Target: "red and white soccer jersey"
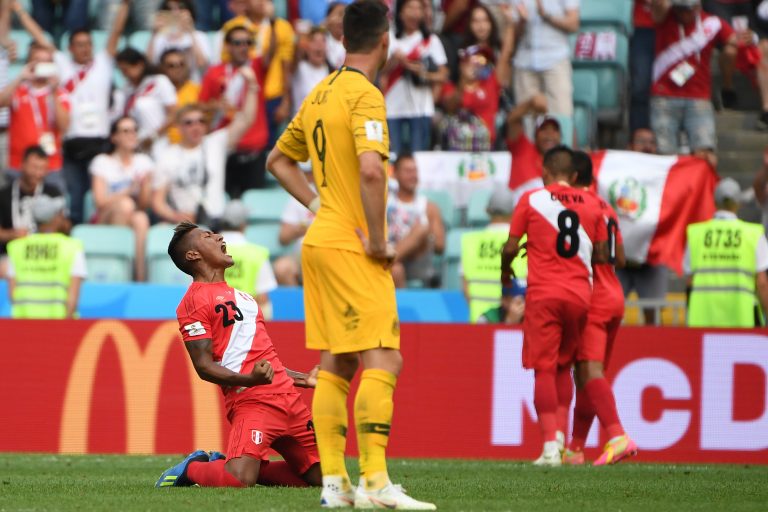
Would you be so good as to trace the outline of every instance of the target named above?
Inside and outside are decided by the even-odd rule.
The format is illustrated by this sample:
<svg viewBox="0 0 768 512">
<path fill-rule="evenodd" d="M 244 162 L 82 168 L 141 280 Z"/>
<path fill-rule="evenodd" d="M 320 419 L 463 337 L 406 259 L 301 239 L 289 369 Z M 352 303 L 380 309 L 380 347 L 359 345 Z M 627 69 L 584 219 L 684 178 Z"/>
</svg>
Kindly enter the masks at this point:
<svg viewBox="0 0 768 512">
<path fill-rule="evenodd" d="M 593 269 L 594 277 L 593 293 L 586 325 L 577 352 L 577 361 L 598 361 L 607 366 L 614 341 L 624 315 L 624 299 L 623 290 L 614 270 L 617 245 L 623 245 L 617 214 L 610 205 L 598 197 L 608 234 L 609 262 L 595 264 Z"/>
<path fill-rule="evenodd" d="M 518 238 L 527 235 L 528 285 L 526 296 L 526 311 L 523 324 L 524 338 L 522 359 L 524 367 L 540 371 L 553 371 L 559 366 L 565 366 L 571 363 L 581 342 L 582 333 L 585 327 L 592 291 L 592 256 L 594 244 L 607 240 L 606 227 L 597 198 L 585 191 L 558 184 L 524 193 L 512 217 L 510 235 Z"/>
<path fill-rule="evenodd" d="M 585 191 L 560 184 L 551 185 L 525 193 L 516 207 L 511 222 L 510 235 L 517 237 L 527 233 L 528 276 L 527 301 L 545 299 L 566 300 L 589 305 L 592 291 L 592 255 L 594 243 L 607 241 L 607 233 L 600 206 L 595 196 Z"/>
<path fill-rule="evenodd" d="M 251 372 L 256 362 L 262 359 L 269 360 L 274 370 L 274 376 L 271 384 L 244 388 L 222 386 L 226 406 L 230 412 L 239 402 L 251 399 L 256 395 L 295 393 L 293 379 L 288 376 L 282 363 L 267 332 L 262 313 L 252 296 L 229 286 L 224 281 L 213 283 L 192 282 L 176 311 L 181 334 L 185 342 L 206 339 L 212 339 L 213 360 L 234 372 L 246 374 Z"/>
</svg>

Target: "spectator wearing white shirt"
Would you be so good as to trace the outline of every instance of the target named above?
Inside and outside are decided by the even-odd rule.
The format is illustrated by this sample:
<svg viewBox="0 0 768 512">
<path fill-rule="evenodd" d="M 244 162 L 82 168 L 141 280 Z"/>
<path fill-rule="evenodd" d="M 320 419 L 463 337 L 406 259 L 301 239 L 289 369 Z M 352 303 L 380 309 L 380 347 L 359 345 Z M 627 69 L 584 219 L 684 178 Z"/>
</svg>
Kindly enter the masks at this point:
<svg viewBox="0 0 768 512">
<path fill-rule="evenodd" d="M 225 279 L 230 286 L 253 296 L 263 313 L 265 320 L 270 321 L 273 315 L 273 309 L 268 293 L 276 289 L 278 285 L 269 260 L 269 251 L 264 247 L 249 242 L 244 235 L 248 217 L 248 208 L 239 200 L 232 200 L 226 206 L 220 222 L 220 231 L 226 243 L 227 253 L 231 255 L 234 261 L 234 265 L 226 270 Z"/>
<path fill-rule="evenodd" d="M 541 93 L 546 95 L 550 113 L 571 116 L 573 112 L 573 100 L 572 68 L 570 56 L 569 34 L 577 32 L 579 28 L 579 12 L 580 0 L 513 0 L 512 16 L 515 21 L 516 45 L 513 62 L 513 85 L 516 102 L 521 103 L 526 101 L 536 94 Z"/>
<path fill-rule="evenodd" d="M 284 208 L 281 218 L 280 230 L 278 236 L 279 243 L 283 246 L 291 246 L 291 251 L 275 260 L 273 266 L 277 281 L 282 286 L 299 286 L 301 282 L 301 248 L 305 234 L 316 215 L 292 196 Z M 311 167 L 304 172 L 311 189 L 316 191 L 312 177 Z"/>
<path fill-rule="evenodd" d="M 203 32 L 195 29 L 195 13 L 194 6 L 190 0 L 164 0 L 156 14 L 151 38 L 148 45 L 147 54 L 149 61 L 156 65 L 160 63 L 161 57 L 167 50 L 174 49 L 183 53 L 187 61 L 193 80 L 199 82 L 204 72 L 211 60 L 211 49 L 207 35 Z"/>
<path fill-rule="evenodd" d="M 343 29 L 343 19 L 346 2 L 336 1 L 328 4 L 325 26 L 327 30 L 326 39 L 326 59 L 333 69 L 338 69 L 343 65 L 346 54 L 346 50 L 343 45 L 342 41 Z"/>
<path fill-rule="evenodd" d="M 305 98 L 314 87 L 321 81 L 326 78 L 331 70 L 326 59 L 326 39 L 325 30 L 319 27 L 314 27 L 307 36 L 306 45 L 303 56 L 298 62 L 294 73 L 292 77 L 292 103 L 295 115 Z"/>
<path fill-rule="evenodd" d="M 143 149 L 149 151 L 160 138 L 164 136 L 168 128 L 172 124 L 177 101 L 176 90 L 170 80 L 164 75 L 155 72 L 144 54 L 133 48 L 129 47 L 119 52 L 116 57 L 117 66 L 126 79 L 126 85 L 123 89 L 119 111 L 121 115 L 127 115 L 133 117 L 138 122 L 139 128 L 138 136 Z"/>
<path fill-rule="evenodd" d="M 110 140 L 113 146 L 113 151 L 99 155 L 92 160 L 90 167 L 94 202 L 97 209 L 95 221 L 101 224 L 129 226 L 135 233 L 135 280 L 140 282 L 145 280 L 144 248 L 150 221 L 145 210 L 149 207 L 151 193 L 150 182 L 154 164 L 150 157 L 138 152 L 137 122 L 129 117 L 122 117 L 113 123 L 110 132 Z"/>
<path fill-rule="evenodd" d="M 92 159 L 108 146 L 110 103 L 114 63 L 118 42 L 124 29 L 131 0 L 124 0 L 120 4 L 105 48 L 94 54 L 93 42 L 90 32 L 84 29 L 72 31 L 68 37 L 68 53 L 58 51 L 48 39 L 39 25 L 29 16 L 25 14 L 21 5 L 15 2 L 14 7 L 22 24 L 38 44 L 54 52 L 53 56 L 59 72 L 61 84 L 68 93 L 70 101 L 70 122 L 63 141 L 63 157 L 62 172 L 70 202 L 70 218 L 75 224 L 83 222 L 83 207 L 84 197 L 90 186 L 89 166 Z"/>
<path fill-rule="evenodd" d="M 445 82 L 448 77 L 447 58 L 442 44 L 437 36 L 430 33 L 425 23 L 425 12 L 423 0 L 405 0 L 398 3 L 395 13 L 395 34 L 390 40 L 390 57 L 381 80 L 386 102 L 390 145 L 390 150 L 397 154 L 406 148 L 412 151 L 430 150 L 431 121 L 435 111 L 433 89 Z"/>
<path fill-rule="evenodd" d="M 258 90 L 255 74 L 249 66 L 243 66 L 238 71 L 246 81 L 245 103 L 226 127 L 206 135 L 207 124 L 203 108 L 195 104 L 182 107 L 177 114 L 177 122 L 181 135 L 181 142 L 167 147 L 158 161 L 152 184 L 152 210 L 164 221 L 174 223 L 185 221 L 208 223 L 222 216 L 225 201 L 224 186 L 225 166 L 228 153 L 236 147 L 238 142 L 254 120 Z"/>
</svg>

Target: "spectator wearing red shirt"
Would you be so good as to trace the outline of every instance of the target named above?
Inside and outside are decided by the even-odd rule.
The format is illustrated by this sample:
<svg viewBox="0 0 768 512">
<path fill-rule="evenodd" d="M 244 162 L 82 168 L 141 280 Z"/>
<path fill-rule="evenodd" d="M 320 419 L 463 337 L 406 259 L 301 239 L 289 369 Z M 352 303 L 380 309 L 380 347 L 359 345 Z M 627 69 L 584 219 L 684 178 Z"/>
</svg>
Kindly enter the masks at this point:
<svg viewBox="0 0 768 512">
<path fill-rule="evenodd" d="M 736 34 L 726 21 L 702 11 L 699 0 L 653 0 L 652 13 L 657 27 L 651 103 L 651 125 L 658 139 L 659 153 L 664 154 L 679 154 L 678 137 L 679 131 L 684 130 L 687 135 L 690 147 L 693 152 L 716 150 L 716 138 L 713 106 L 711 102 L 711 57 L 715 46 L 722 46 L 726 61 L 734 61 L 736 53 Z"/>
<path fill-rule="evenodd" d="M 199 101 L 214 113 L 214 129 L 222 128 L 230 123 L 236 112 L 241 109 L 247 92 L 244 79 L 237 72 L 238 68 L 249 65 L 253 69 L 259 84 L 263 84 L 264 70 L 260 58 L 252 59 L 249 54 L 254 44 L 254 37 L 251 31 L 243 26 L 236 25 L 225 34 L 226 49 L 230 57 L 229 61 L 209 68 L 203 78 Z M 226 170 L 225 191 L 234 199 L 241 197 L 244 191 L 254 188 L 263 188 L 265 184 L 266 147 L 269 139 L 269 133 L 263 88 L 259 87 L 257 99 L 257 112 L 255 120 L 238 144 L 236 149 L 227 159 Z"/>
<path fill-rule="evenodd" d="M 499 109 L 499 99 L 501 88 L 494 69 L 492 52 L 489 47 L 472 46 L 459 51 L 460 61 L 460 75 L 458 84 L 447 82 L 443 87 L 441 93 L 441 105 L 448 114 L 442 124 L 444 144 L 443 148 L 449 150 L 488 151 L 493 147 L 496 136 L 496 115 Z M 470 131 L 464 128 L 471 127 Z"/>
<path fill-rule="evenodd" d="M 525 191 L 542 186 L 543 156 L 549 150 L 561 144 L 562 138 L 560 125 L 556 118 L 544 115 L 548 112 L 546 97 L 540 93 L 533 96 L 527 101 L 519 104 L 511 110 L 507 118 L 506 142 L 512 158 L 509 187 L 514 192 L 515 202 Z M 529 114 L 538 115 L 535 134 L 533 142 L 526 136 L 523 126 L 523 118 Z"/>
<path fill-rule="evenodd" d="M 0 92 L 0 107 L 10 107 L 9 167 L 13 176 L 18 176 L 25 150 L 29 147 L 39 145 L 49 155 L 49 167 L 51 171 L 46 177 L 46 181 L 65 191 L 66 187 L 60 171 L 62 164 L 62 152 L 61 135 L 67 131 L 70 122 L 68 96 L 66 90 L 59 86 L 59 75 L 50 50 L 33 43 L 30 48 L 27 65 L 23 69 L 19 76 Z"/>
<path fill-rule="evenodd" d="M 651 13 L 652 0 L 634 0 L 633 22 L 634 28 L 630 41 L 629 63 L 630 67 L 630 102 L 629 119 L 630 133 L 634 133 L 637 129 L 650 128 L 650 91 L 652 83 L 652 74 L 655 49 L 655 26 Z"/>
</svg>

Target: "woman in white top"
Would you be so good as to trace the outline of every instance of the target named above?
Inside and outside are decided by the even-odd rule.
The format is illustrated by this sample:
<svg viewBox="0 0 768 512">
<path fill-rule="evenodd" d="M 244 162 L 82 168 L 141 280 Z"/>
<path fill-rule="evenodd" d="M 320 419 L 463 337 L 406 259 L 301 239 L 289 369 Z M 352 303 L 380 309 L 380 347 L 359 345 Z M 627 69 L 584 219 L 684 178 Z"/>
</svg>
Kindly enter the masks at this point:
<svg viewBox="0 0 768 512">
<path fill-rule="evenodd" d="M 149 220 L 145 210 L 149 207 L 151 198 L 151 176 L 154 166 L 153 161 L 146 155 L 138 152 L 138 126 L 135 120 L 127 116 L 120 118 L 111 125 L 110 140 L 113 146 L 112 152 L 100 154 L 91 162 L 89 170 L 92 177 L 92 188 L 93 198 L 97 211 L 94 221 L 101 224 L 130 226 L 134 231 L 136 244 L 135 269 L 135 279 L 142 282 L 145 278 L 144 246 L 149 225 Z"/>
<path fill-rule="evenodd" d="M 386 66 L 381 83 L 385 94 L 391 151 L 398 153 L 407 148 L 413 151 L 430 150 L 431 119 L 435 113 L 433 90 L 448 78 L 447 60 L 443 46 L 438 37 L 428 31 L 425 22 L 425 12 L 423 0 L 405 0 L 398 3 L 395 15 L 395 33 L 390 46 L 390 58 Z"/>
<path fill-rule="evenodd" d="M 292 102 L 295 115 L 305 98 L 317 84 L 327 77 L 331 70 L 326 59 L 326 31 L 319 27 L 313 27 L 306 37 L 306 42 L 293 74 L 291 90 L 292 94 Z"/>
<path fill-rule="evenodd" d="M 174 118 L 177 100 L 176 89 L 168 78 L 164 75 L 157 73 L 149 63 L 145 55 L 133 48 L 129 47 L 119 52 L 116 57 L 117 66 L 126 79 L 126 86 L 121 90 L 122 96 L 118 114 L 130 116 L 135 119 L 138 124 L 138 137 L 142 150 L 149 151 L 157 140 L 166 133 Z"/>
<path fill-rule="evenodd" d="M 207 35 L 203 32 L 195 29 L 195 15 L 194 4 L 189 0 L 164 0 L 156 14 L 152 35 L 147 48 L 147 58 L 155 65 L 159 64 L 161 57 L 166 50 L 173 49 L 178 50 L 184 54 L 191 72 L 192 80 L 199 82 L 211 59 L 211 49 Z"/>
</svg>

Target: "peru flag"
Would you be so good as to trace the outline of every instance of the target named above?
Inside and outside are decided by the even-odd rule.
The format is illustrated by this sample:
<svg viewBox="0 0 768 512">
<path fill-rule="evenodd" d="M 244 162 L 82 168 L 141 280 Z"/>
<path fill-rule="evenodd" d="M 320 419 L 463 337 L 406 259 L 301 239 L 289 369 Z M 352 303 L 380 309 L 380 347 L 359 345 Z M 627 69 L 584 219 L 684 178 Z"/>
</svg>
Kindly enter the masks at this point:
<svg viewBox="0 0 768 512">
<path fill-rule="evenodd" d="M 681 275 L 687 225 L 710 219 L 715 212 L 714 189 L 718 180 L 717 174 L 703 159 L 687 156 L 662 156 L 626 151 L 601 151 L 592 154 L 598 193 L 612 205 L 618 214 L 627 258 L 631 261 L 666 265 Z"/>
</svg>

